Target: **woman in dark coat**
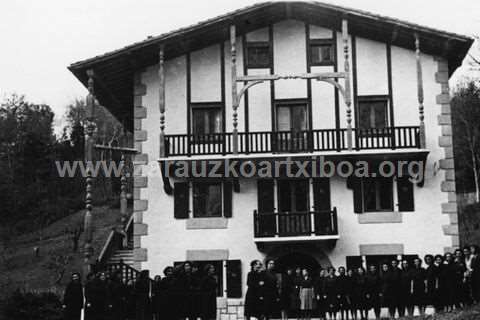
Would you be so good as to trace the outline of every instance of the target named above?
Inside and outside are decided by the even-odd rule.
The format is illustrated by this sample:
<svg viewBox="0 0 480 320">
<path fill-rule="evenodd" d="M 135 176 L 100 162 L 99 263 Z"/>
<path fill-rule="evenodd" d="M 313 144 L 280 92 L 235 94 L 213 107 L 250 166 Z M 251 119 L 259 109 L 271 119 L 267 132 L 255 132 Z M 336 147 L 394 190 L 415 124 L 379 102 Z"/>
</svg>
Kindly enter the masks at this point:
<svg viewBox="0 0 480 320">
<path fill-rule="evenodd" d="M 414 267 L 411 271 L 412 291 L 412 301 L 413 307 L 416 306 L 418 307 L 420 315 L 425 315 L 426 295 L 427 281 L 426 272 L 423 268 L 421 259 L 417 257 L 414 260 Z"/>
<path fill-rule="evenodd" d="M 464 278 L 465 280 L 466 267 L 464 262 L 463 255 L 462 251 L 458 249 L 459 250 L 455 250 L 454 267 L 454 281 L 455 307 L 462 307 L 465 303 L 465 285 Z"/>
<path fill-rule="evenodd" d="M 367 281 L 364 268 L 363 267 L 359 267 L 356 274 L 353 279 L 353 305 L 355 309 L 354 319 L 358 318 L 357 317 L 357 309 L 360 314 L 360 319 L 368 319 L 368 312 L 369 308 L 367 297 L 368 292 L 367 291 Z"/>
<path fill-rule="evenodd" d="M 173 267 L 169 266 L 163 270 L 164 276 L 161 280 L 159 285 L 158 292 L 158 319 L 175 319 L 175 298 L 174 294 L 175 288 L 175 278 L 173 272 Z"/>
<path fill-rule="evenodd" d="M 338 275 L 336 279 L 337 281 L 337 291 L 338 309 L 341 314 L 341 320 L 349 320 L 349 314 L 351 307 L 351 301 L 350 297 L 351 293 L 351 278 L 347 276 L 345 268 L 342 266 L 338 268 Z"/>
<path fill-rule="evenodd" d="M 413 269 L 411 269 L 407 260 L 402 260 L 402 270 L 400 274 L 400 278 L 399 293 L 398 298 L 399 296 L 399 306 L 398 310 L 399 314 L 399 317 L 403 317 L 405 315 L 405 311 L 407 312 L 408 316 L 412 317 L 414 309 L 413 304 L 413 286 L 412 282 L 413 278 Z"/>
<path fill-rule="evenodd" d="M 134 281 L 130 279 L 127 282 L 125 290 L 126 290 L 126 304 L 125 302 L 126 308 L 126 319 L 131 320 L 135 320 L 136 315 L 136 311 L 135 290 L 135 286 Z"/>
<path fill-rule="evenodd" d="M 161 276 L 157 275 L 156 275 L 152 284 L 152 295 L 151 299 L 152 301 L 152 311 L 153 319 L 155 320 L 159 320 L 162 318 L 160 317 L 161 311 L 161 305 L 162 293 L 161 280 L 162 282 Z"/>
<path fill-rule="evenodd" d="M 381 281 L 380 277 L 377 271 L 377 267 L 374 265 L 370 265 L 369 271 L 366 275 L 366 287 L 367 295 L 366 293 L 367 302 L 367 306 L 368 310 L 373 308 L 375 315 L 376 319 L 380 319 L 381 303 L 381 293 L 380 289 Z"/>
<path fill-rule="evenodd" d="M 314 280 L 314 292 L 316 300 L 316 307 L 318 311 L 320 318 L 323 319 L 325 318 L 326 308 L 326 303 L 327 297 L 324 291 L 325 284 L 325 280 L 327 273 L 325 269 L 321 268 L 319 272 L 319 276 Z"/>
<path fill-rule="evenodd" d="M 105 320 L 107 316 L 108 288 L 106 279 L 106 275 L 103 273 L 98 273 L 95 277 L 91 276 L 86 285 L 85 291 L 86 309 L 85 307 L 86 316 L 86 320 Z"/>
<path fill-rule="evenodd" d="M 446 283 L 445 274 L 445 267 L 443 263 L 443 255 L 436 255 L 434 259 L 434 280 L 435 278 L 434 286 L 433 303 L 436 313 L 444 310 L 446 298 L 446 290 L 445 281 Z"/>
<path fill-rule="evenodd" d="M 202 308 L 201 313 L 201 320 L 212 320 L 216 319 L 217 306 L 216 302 L 217 292 L 217 277 L 215 274 L 215 267 L 211 264 L 207 264 L 204 269 L 205 275 L 201 282 L 200 289 L 202 293 L 202 299 L 201 304 Z"/>
<path fill-rule="evenodd" d="M 436 269 L 433 263 L 433 256 L 431 255 L 425 255 L 424 260 L 426 265 L 425 270 L 426 282 L 427 288 L 426 286 L 425 302 L 425 306 L 432 305 L 434 304 L 434 295 L 436 283 L 437 276 L 436 275 Z"/>
<path fill-rule="evenodd" d="M 293 277 L 293 289 L 291 295 L 291 301 L 290 303 L 293 317 L 294 316 L 298 316 L 300 313 L 300 298 L 299 298 L 301 283 L 303 278 L 302 275 L 302 271 L 300 267 L 296 267 L 295 269 L 295 273 Z"/>
<path fill-rule="evenodd" d="M 135 298 L 136 316 L 136 320 L 145 320 L 149 319 L 150 309 L 149 311 L 150 305 L 149 297 L 150 287 L 150 282 L 149 275 L 147 269 L 140 272 L 139 277 L 135 283 Z"/>
<path fill-rule="evenodd" d="M 292 308 L 291 303 L 291 296 L 294 289 L 293 269 L 287 269 L 287 271 L 284 275 L 283 273 L 281 279 L 280 293 L 279 302 L 279 306 L 281 313 L 282 319 L 288 319 L 288 317 Z"/>
<path fill-rule="evenodd" d="M 262 281 L 262 277 L 260 273 L 262 267 L 262 263 L 258 260 L 253 260 L 250 265 L 251 269 L 247 276 L 247 290 L 245 298 L 244 315 L 247 320 L 251 319 L 251 317 L 259 318 L 260 314 L 260 307 L 259 292 L 260 284 Z"/>
<path fill-rule="evenodd" d="M 81 282 L 79 273 L 73 273 L 71 278 L 71 282 L 67 286 L 64 295 L 63 303 L 64 313 L 64 320 L 80 320 L 81 316 L 81 311 L 83 307 L 84 299 L 83 290 Z"/>
<path fill-rule="evenodd" d="M 339 301 L 338 296 L 338 290 L 337 285 L 338 287 L 337 279 L 335 275 L 335 268 L 329 266 L 327 275 L 325 278 L 323 291 L 326 298 L 326 303 L 325 307 L 330 319 L 336 319 L 336 314 L 338 310 Z"/>
<path fill-rule="evenodd" d="M 121 272 L 116 272 L 111 280 L 108 284 L 108 313 L 109 319 L 116 320 L 124 320 L 126 316 L 125 304 L 126 302 L 126 288 L 122 280 Z"/>
<path fill-rule="evenodd" d="M 274 271 L 275 265 L 274 260 L 268 260 L 267 263 L 267 269 L 263 273 L 263 279 L 264 283 L 259 289 L 259 295 L 261 299 L 261 314 L 264 319 L 269 319 L 273 317 L 279 313 L 278 303 L 279 297 L 279 292 L 277 282 L 277 277 Z"/>
<path fill-rule="evenodd" d="M 397 303 L 396 298 L 396 294 L 395 289 L 397 279 L 395 277 L 394 271 L 390 269 L 389 264 L 386 262 L 381 264 L 380 283 L 380 293 L 382 298 L 379 304 L 388 308 L 389 316 L 392 320 L 395 316 L 395 307 Z"/>
<path fill-rule="evenodd" d="M 455 296 L 455 266 L 452 253 L 448 252 L 444 255 L 445 259 L 445 263 L 443 265 L 441 276 L 444 293 L 444 301 L 445 311 L 451 311 L 454 309 L 456 297 Z"/>
<path fill-rule="evenodd" d="M 477 245 L 471 245 L 470 247 L 470 251 L 472 256 L 471 266 L 471 276 L 472 296 L 473 298 L 475 303 L 476 303 L 480 302 L 480 262 L 479 249 Z"/>
<path fill-rule="evenodd" d="M 349 311 L 351 315 L 352 319 L 356 320 L 357 316 L 355 304 L 354 299 L 355 299 L 354 294 L 355 296 L 355 271 L 352 269 L 348 269 L 347 272 L 347 277 L 348 281 L 347 283 L 348 297 Z M 348 320 L 348 316 L 347 315 L 347 320 Z"/>
</svg>

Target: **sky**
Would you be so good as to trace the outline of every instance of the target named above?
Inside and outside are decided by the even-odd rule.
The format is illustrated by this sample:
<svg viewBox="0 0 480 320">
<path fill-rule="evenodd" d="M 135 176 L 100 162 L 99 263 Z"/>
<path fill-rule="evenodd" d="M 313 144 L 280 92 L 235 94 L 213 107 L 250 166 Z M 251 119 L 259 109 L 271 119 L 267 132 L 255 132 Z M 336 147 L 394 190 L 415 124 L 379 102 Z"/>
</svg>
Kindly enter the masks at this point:
<svg viewBox="0 0 480 320">
<path fill-rule="evenodd" d="M 71 63 L 98 55 L 165 32 L 190 25 L 209 18 L 259 2 L 255 0 L 206 0 L 200 1 L 170 0 L 20 0 L 1 0 L 0 8 L 0 100 L 12 93 L 25 94 L 28 101 L 35 103 L 44 103 L 51 106 L 56 115 L 55 122 L 56 130 L 63 125 L 66 106 L 77 98 L 85 96 L 86 90 L 66 68 Z M 324 2 L 365 10 L 444 30 L 472 36 L 480 34 L 480 1 L 472 0 L 324 0 Z M 455 74 L 454 82 L 469 70 L 464 66 Z"/>
</svg>

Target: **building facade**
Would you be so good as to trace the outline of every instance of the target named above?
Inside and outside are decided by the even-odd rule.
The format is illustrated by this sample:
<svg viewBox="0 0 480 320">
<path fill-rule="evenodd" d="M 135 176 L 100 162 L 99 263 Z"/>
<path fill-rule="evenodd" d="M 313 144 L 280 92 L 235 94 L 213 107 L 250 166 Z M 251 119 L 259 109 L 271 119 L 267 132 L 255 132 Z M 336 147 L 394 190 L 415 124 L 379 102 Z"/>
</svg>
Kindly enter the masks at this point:
<svg viewBox="0 0 480 320">
<path fill-rule="evenodd" d="M 130 122 L 135 139 L 134 228 L 133 266 L 160 275 L 164 267 L 185 260 L 214 263 L 221 274 L 219 307 L 222 313 L 241 316 L 241 299 L 244 295 L 250 260 L 274 259 L 282 269 L 299 265 L 314 269 L 331 265 L 353 267 L 377 262 L 381 259 L 394 256 L 408 258 L 447 251 L 459 246 L 448 79 L 462 61 L 472 42 L 469 38 L 359 11 L 318 3 L 286 2 L 260 4 L 136 44 L 99 57 L 73 64 L 70 69 L 85 84 L 90 80 L 97 99 L 119 117 Z M 283 166 L 275 177 L 261 176 L 259 172 L 236 177 L 224 174 L 227 163 L 252 173 L 252 168 L 287 160 L 308 162 L 305 172 L 313 176 L 313 166 L 330 161 L 336 165 L 367 163 L 376 177 L 348 177 L 337 174 L 330 177 L 291 177 Z M 209 161 L 208 168 L 218 165 L 223 173 L 207 177 L 193 177 Z M 382 165 L 387 160 L 396 173 L 385 178 L 379 175 Z M 400 166 L 417 170 L 400 175 Z M 425 173 L 422 179 L 414 179 L 419 171 Z"/>
</svg>

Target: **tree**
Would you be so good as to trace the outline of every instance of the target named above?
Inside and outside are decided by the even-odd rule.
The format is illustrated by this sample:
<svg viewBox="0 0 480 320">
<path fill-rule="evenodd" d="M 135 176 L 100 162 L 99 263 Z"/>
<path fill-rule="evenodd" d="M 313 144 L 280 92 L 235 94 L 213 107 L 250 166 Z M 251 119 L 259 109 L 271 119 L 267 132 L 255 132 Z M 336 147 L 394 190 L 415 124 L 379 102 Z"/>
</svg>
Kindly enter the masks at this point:
<svg viewBox="0 0 480 320">
<path fill-rule="evenodd" d="M 454 92 L 451 102 L 453 126 L 453 133 L 456 167 L 459 178 L 460 189 L 467 191 L 473 188 L 476 195 L 476 201 L 480 203 L 480 89 L 474 81 L 470 81 L 466 85 L 458 87 Z"/>
</svg>

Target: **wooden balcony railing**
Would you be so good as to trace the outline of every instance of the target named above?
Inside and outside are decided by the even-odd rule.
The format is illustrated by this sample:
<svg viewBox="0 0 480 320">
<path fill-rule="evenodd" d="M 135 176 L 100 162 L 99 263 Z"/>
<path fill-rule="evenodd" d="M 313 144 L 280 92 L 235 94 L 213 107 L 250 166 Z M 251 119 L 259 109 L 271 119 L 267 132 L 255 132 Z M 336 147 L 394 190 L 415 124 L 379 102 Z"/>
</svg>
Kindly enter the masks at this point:
<svg viewBox="0 0 480 320">
<path fill-rule="evenodd" d="M 238 133 L 238 153 L 243 154 L 270 153 L 293 153 L 327 151 L 338 151 L 347 150 L 347 129 L 322 129 L 302 131 L 284 131 L 276 132 L 266 131 L 258 132 Z M 401 126 L 395 127 L 364 129 L 354 128 L 352 132 L 353 136 L 353 150 L 378 149 L 414 148 L 419 148 L 419 126 Z M 200 135 L 177 134 L 164 136 L 168 156 L 212 155 L 216 154 L 225 155 L 233 153 L 233 136 L 231 132 Z"/>
<path fill-rule="evenodd" d="M 254 210 L 254 232 L 255 238 L 270 237 L 283 237 L 306 236 L 315 236 L 338 235 L 337 213 L 336 206 L 330 211 L 295 212 L 260 213 Z"/>
</svg>

